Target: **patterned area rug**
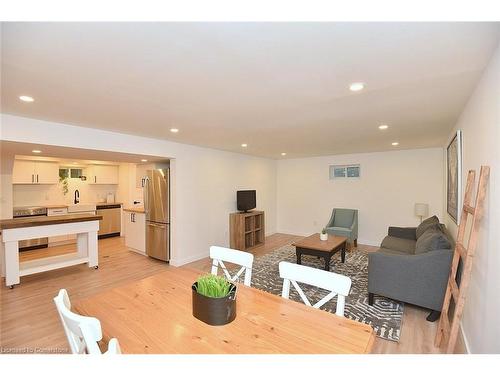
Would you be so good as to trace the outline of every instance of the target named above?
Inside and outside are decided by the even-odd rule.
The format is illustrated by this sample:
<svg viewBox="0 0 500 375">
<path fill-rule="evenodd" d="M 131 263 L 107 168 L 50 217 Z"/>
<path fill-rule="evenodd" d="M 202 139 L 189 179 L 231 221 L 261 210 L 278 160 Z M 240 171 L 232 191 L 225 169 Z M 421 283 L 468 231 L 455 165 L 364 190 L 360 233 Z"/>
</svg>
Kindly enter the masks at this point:
<svg viewBox="0 0 500 375">
<path fill-rule="evenodd" d="M 368 281 L 368 257 L 366 253 L 360 252 L 347 252 L 345 263 L 341 263 L 340 252 L 332 257 L 330 268 L 333 271 L 350 277 L 352 281 L 351 291 L 346 299 L 345 316 L 351 319 L 371 325 L 379 337 L 394 341 L 399 341 L 402 322 L 404 304 L 399 302 L 378 296 L 377 295 L 373 306 L 368 305 L 367 285 Z M 252 275 L 252 286 L 276 295 L 281 295 L 283 281 L 279 276 L 278 265 L 280 261 L 296 262 L 295 249 L 292 245 L 287 245 L 265 255 L 255 258 Z M 311 286 L 299 284 L 312 304 L 326 296 L 328 292 Z M 302 255 L 302 265 L 323 269 L 325 260 L 312 256 Z M 320 308 L 335 314 L 337 296 Z M 302 302 L 301 298 L 291 285 L 290 299 Z"/>
</svg>

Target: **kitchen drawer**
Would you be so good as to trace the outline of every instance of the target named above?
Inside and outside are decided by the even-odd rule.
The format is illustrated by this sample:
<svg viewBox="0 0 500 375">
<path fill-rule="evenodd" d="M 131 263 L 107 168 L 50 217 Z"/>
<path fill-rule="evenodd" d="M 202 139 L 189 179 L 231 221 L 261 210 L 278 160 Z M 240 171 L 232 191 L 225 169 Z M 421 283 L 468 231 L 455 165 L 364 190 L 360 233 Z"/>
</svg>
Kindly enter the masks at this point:
<svg viewBox="0 0 500 375">
<path fill-rule="evenodd" d="M 62 207 L 64 208 L 48 208 L 47 211 L 47 216 L 51 216 L 64 215 L 68 214 L 68 208 L 66 207 Z"/>
</svg>

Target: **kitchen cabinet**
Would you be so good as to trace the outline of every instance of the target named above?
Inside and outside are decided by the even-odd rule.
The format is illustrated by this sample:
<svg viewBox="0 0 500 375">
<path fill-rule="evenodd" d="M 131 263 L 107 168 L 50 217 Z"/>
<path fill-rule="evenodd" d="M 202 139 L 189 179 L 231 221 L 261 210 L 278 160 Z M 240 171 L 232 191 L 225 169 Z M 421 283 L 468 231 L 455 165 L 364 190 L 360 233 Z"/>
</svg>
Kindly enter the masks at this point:
<svg viewBox="0 0 500 375">
<path fill-rule="evenodd" d="M 146 237 L 145 239 L 146 229 L 145 214 L 143 213 L 125 211 L 125 218 L 124 222 L 125 226 L 125 242 L 126 246 L 139 252 L 145 255 L 146 247 Z"/>
<path fill-rule="evenodd" d="M 136 188 L 140 188 L 144 187 L 144 179 L 147 173 L 147 171 L 150 167 L 150 164 L 138 164 L 136 167 Z"/>
<path fill-rule="evenodd" d="M 59 167 L 57 163 L 49 162 L 43 162 L 28 160 L 15 160 L 14 162 L 12 182 L 14 184 L 57 184 L 59 181 Z"/>
<path fill-rule="evenodd" d="M 86 176 L 87 174 L 87 180 L 89 184 L 119 184 L 119 177 L 118 166 L 112 165 L 92 165 L 87 167 Z"/>
<path fill-rule="evenodd" d="M 147 170 L 160 169 L 164 169 L 169 168 L 169 163 L 167 162 L 162 162 L 158 163 L 138 164 L 136 166 L 136 188 L 143 188 L 144 186 L 144 179 L 147 175 Z"/>
</svg>

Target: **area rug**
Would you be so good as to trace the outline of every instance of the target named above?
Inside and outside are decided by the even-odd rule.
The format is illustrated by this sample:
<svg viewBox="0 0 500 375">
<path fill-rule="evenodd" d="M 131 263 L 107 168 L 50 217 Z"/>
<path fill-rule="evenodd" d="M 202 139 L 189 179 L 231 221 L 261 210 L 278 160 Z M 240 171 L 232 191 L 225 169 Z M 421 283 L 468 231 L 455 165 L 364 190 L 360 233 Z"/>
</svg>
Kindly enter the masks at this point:
<svg viewBox="0 0 500 375">
<path fill-rule="evenodd" d="M 345 316 L 350 319 L 368 324 L 372 326 L 377 336 L 392 341 L 399 341 L 403 314 L 404 304 L 384 297 L 375 296 L 374 306 L 369 306 L 367 293 L 368 277 L 368 255 L 360 251 L 355 252 L 347 252 L 345 263 L 341 263 L 340 253 L 335 254 L 331 259 L 330 269 L 334 272 L 350 277 L 352 281 L 351 291 L 346 299 Z M 281 295 L 283 281 L 279 276 L 278 264 L 281 260 L 296 263 L 295 248 L 289 244 L 270 253 L 255 258 L 252 273 L 252 286 L 276 295 Z M 329 292 L 307 285 L 299 284 L 312 304 L 326 296 Z M 302 265 L 323 269 L 325 260 L 312 256 L 302 255 Z M 335 314 L 337 297 L 335 297 L 320 308 Z M 302 302 L 300 297 L 292 286 L 289 294 L 292 300 Z"/>
</svg>

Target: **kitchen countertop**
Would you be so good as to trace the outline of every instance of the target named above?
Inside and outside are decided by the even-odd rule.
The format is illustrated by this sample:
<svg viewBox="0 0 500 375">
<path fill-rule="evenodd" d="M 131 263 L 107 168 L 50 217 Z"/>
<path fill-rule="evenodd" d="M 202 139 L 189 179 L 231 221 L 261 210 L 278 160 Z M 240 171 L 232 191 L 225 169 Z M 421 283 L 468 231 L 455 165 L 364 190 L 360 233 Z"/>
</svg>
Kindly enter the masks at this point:
<svg viewBox="0 0 500 375">
<path fill-rule="evenodd" d="M 70 206 L 67 204 L 61 204 L 59 205 L 45 205 L 39 206 L 49 209 L 51 209 L 66 208 Z M 97 206 L 119 205 L 123 205 L 122 204 L 121 202 L 112 203 L 102 202 L 98 202 L 94 203 L 92 202 L 90 203 L 81 203 L 84 204 L 94 204 Z"/>
<path fill-rule="evenodd" d="M 126 208 L 125 208 L 122 210 L 129 212 L 141 213 L 145 213 L 144 207 L 140 206 L 134 206 Z"/>
<path fill-rule="evenodd" d="M 0 220 L 0 230 L 18 228 L 19 228 L 48 225 L 63 224 L 68 223 L 89 221 L 102 220 L 102 215 L 84 214 L 68 214 L 70 215 L 50 216 L 43 216 L 27 217 L 14 219 L 10 219 Z"/>
<path fill-rule="evenodd" d="M 66 208 L 69 206 L 67 205 L 49 205 L 45 206 L 41 206 L 47 209 L 53 209 Z"/>
</svg>

